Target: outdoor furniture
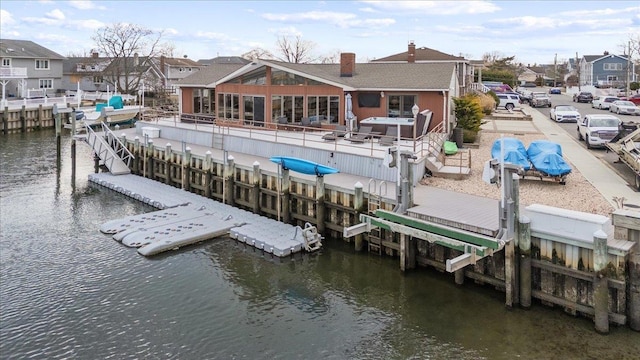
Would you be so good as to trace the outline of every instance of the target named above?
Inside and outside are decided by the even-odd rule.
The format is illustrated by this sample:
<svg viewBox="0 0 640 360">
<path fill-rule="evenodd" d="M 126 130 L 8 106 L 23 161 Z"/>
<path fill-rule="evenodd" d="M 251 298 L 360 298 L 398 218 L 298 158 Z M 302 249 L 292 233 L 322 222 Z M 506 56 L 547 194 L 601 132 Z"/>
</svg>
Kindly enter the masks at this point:
<svg viewBox="0 0 640 360">
<path fill-rule="evenodd" d="M 373 131 L 373 127 L 369 126 L 362 126 L 357 133 L 355 133 L 350 137 L 346 140 L 348 140 L 353 143 L 363 143 L 374 135 L 372 132 Z"/>
<path fill-rule="evenodd" d="M 397 138 L 397 127 L 395 126 L 387 126 L 385 135 L 380 137 L 379 140 L 379 144 L 382 146 L 392 146 Z"/>
<path fill-rule="evenodd" d="M 347 132 L 347 127 L 343 125 L 337 125 L 335 129 L 331 132 L 322 136 L 323 141 L 324 140 L 333 141 L 345 136 Z"/>
<path fill-rule="evenodd" d="M 305 127 L 310 127 L 311 125 L 311 121 L 309 117 L 302 117 L 301 120 L 301 125 Z"/>
</svg>

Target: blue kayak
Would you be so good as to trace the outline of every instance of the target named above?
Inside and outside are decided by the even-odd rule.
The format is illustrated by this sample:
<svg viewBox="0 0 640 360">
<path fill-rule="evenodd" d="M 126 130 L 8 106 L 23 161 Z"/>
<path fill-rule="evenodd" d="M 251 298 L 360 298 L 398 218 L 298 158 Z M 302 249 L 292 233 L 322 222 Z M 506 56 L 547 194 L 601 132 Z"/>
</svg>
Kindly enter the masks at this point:
<svg viewBox="0 0 640 360">
<path fill-rule="evenodd" d="M 501 162 L 509 163 L 521 166 L 525 171 L 531 169 L 531 164 L 529 160 L 527 152 L 522 141 L 516 138 L 502 138 L 495 141 L 492 146 L 491 153 L 492 158 L 497 159 Z M 501 159 L 501 142 L 504 146 L 504 159 Z"/>
<path fill-rule="evenodd" d="M 562 150 L 560 144 L 545 140 L 535 140 L 537 141 L 532 141 L 527 150 L 528 157 L 535 169 L 547 175 L 554 176 L 562 176 L 570 173 L 571 169 L 570 165 L 566 163 L 562 156 Z"/>
<path fill-rule="evenodd" d="M 283 168 L 309 175 L 323 176 L 328 174 L 332 174 L 339 173 L 339 170 L 335 168 L 320 164 L 308 160 L 292 157 L 288 157 L 276 156 L 269 159 L 276 164 L 280 164 Z"/>
</svg>

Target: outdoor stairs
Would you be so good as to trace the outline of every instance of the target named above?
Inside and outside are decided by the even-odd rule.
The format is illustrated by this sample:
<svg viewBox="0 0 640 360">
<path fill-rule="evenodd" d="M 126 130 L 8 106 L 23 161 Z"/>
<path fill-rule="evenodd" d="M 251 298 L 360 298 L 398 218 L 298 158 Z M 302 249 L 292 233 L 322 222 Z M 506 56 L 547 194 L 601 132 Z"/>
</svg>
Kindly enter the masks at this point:
<svg viewBox="0 0 640 360">
<path fill-rule="evenodd" d="M 463 179 L 468 177 L 471 172 L 470 166 L 471 162 L 470 155 L 471 157 L 470 149 L 458 149 L 457 153 L 453 155 L 445 155 L 443 149 L 444 142 L 448 140 L 448 134 L 444 132 L 429 132 L 427 159 L 425 163 L 426 168 L 433 176 L 454 179 Z"/>
<path fill-rule="evenodd" d="M 86 135 L 84 135 L 84 139 L 92 148 L 101 161 L 113 175 L 117 175 L 130 174 L 130 166 L 133 156 L 121 141 L 108 127 L 105 123 L 102 123 L 103 133 L 96 133 L 95 130 L 86 124 Z"/>
</svg>

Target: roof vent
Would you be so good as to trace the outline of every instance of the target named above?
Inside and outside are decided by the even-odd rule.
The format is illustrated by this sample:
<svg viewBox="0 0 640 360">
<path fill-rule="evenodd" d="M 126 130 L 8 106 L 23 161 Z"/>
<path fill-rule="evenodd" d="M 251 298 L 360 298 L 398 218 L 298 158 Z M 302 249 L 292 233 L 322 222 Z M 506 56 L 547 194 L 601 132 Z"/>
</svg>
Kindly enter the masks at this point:
<svg viewBox="0 0 640 360">
<path fill-rule="evenodd" d="M 6 51 L 7 53 L 15 51 L 13 48 L 7 48 Z"/>
</svg>

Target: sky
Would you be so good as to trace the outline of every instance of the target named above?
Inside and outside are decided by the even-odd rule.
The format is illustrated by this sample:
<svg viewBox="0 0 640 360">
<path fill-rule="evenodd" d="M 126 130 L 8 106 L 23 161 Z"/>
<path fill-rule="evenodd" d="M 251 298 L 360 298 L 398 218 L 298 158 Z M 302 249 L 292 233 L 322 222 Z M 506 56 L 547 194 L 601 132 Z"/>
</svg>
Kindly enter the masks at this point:
<svg viewBox="0 0 640 360">
<path fill-rule="evenodd" d="M 359 63 L 407 51 L 407 44 L 413 41 L 418 48 L 425 47 L 472 60 L 481 59 L 484 54 L 492 54 L 500 57 L 515 56 L 516 61 L 527 65 L 560 63 L 576 56 L 610 53 L 624 54 L 623 48 L 631 38 L 640 36 L 640 1 L 351 1 L 50 1 L 1 0 L 0 5 L 0 38 L 32 41 L 64 56 L 89 54 L 95 46 L 92 38 L 100 28 L 118 23 L 131 23 L 162 34 L 163 41 L 172 44 L 175 58 L 186 56 L 192 60 L 209 59 L 219 56 L 239 56 L 255 48 L 262 48 L 275 53 L 277 40 L 285 36 L 299 37 L 310 44 L 314 57 L 334 56 L 342 52 L 355 53 Z"/>
</svg>

